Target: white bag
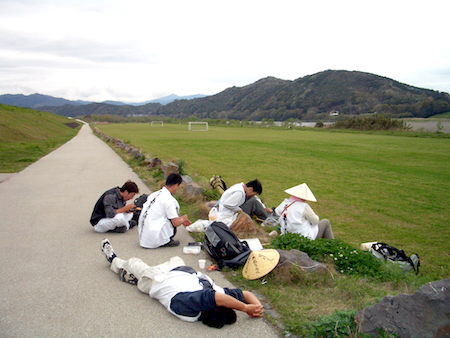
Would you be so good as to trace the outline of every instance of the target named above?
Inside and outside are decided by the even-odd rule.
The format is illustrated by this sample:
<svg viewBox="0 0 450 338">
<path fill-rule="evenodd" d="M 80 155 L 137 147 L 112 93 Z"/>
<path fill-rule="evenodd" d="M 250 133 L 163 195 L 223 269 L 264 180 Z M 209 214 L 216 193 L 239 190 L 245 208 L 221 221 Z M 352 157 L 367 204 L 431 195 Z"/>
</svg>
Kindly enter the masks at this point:
<svg viewBox="0 0 450 338">
<path fill-rule="evenodd" d="M 207 220 L 198 220 L 186 227 L 186 230 L 190 232 L 204 232 L 205 228 L 205 227 L 209 226 L 210 222 Z"/>
</svg>

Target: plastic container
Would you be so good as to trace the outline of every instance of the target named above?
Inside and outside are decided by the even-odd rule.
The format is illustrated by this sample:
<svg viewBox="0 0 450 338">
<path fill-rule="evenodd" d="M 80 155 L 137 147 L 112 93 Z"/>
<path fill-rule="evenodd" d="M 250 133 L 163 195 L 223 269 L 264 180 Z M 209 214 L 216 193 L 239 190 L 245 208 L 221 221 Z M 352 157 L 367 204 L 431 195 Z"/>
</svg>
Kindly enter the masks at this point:
<svg viewBox="0 0 450 338">
<path fill-rule="evenodd" d="M 184 254 L 189 254 L 196 255 L 200 254 L 201 250 L 201 246 L 184 246 L 183 251 Z"/>
<path fill-rule="evenodd" d="M 205 269 L 206 261 L 205 259 L 200 259 L 198 260 L 199 268 L 201 269 Z"/>
</svg>

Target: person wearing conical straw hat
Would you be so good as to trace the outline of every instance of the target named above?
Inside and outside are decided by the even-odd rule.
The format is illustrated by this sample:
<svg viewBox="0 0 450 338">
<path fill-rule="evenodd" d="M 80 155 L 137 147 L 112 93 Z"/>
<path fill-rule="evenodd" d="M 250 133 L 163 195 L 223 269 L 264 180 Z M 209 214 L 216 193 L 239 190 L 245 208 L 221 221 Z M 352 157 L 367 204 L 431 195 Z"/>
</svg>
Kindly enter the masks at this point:
<svg viewBox="0 0 450 338">
<path fill-rule="evenodd" d="M 301 184 L 285 190 L 291 197 L 283 201 L 275 210 L 276 214 L 280 216 L 281 234 L 292 233 L 297 233 L 312 240 L 319 238 L 334 239 L 334 235 L 331 226 L 330 221 L 326 219 L 320 220 L 308 203 L 306 201 L 317 202 L 317 200 L 312 192 L 306 183 Z"/>
</svg>

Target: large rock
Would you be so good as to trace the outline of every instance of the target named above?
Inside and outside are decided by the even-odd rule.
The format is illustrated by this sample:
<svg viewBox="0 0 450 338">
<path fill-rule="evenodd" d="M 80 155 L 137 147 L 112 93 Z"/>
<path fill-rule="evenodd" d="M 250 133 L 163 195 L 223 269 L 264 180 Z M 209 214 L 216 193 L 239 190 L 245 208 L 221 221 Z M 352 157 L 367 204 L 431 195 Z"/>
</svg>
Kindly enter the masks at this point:
<svg viewBox="0 0 450 338">
<path fill-rule="evenodd" d="M 179 171 L 179 166 L 176 164 L 172 162 L 168 162 L 167 165 L 164 170 L 164 178 L 167 178 L 170 174 L 174 173 L 178 173 Z"/>
<path fill-rule="evenodd" d="M 278 266 L 293 265 L 300 267 L 303 271 L 308 272 L 327 272 L 328 270 L 325 264 L 316 261 L 312 259 L 304 252 L 294 249 L 288 251 L 282 250 L 277 250 L 280 254 L 280 258 Z"/>
<path fill-rule="evenodd" d="M 198 196 L 202 196 L 203 192 L 203 188 L 199 185 L 193 181 L 191 177 L 187 175 L 182 175 L 183 181 L 182 185 L 184 189 L 184 191 L 189 198 L 193 198 Z"/>
<path fill-rule="evenodd" d="M 154 157 L 156 158 L 153 158 L 150 164 L 150 167 L 153 168 L 157 168 L 161 166 L 162 165 L 162 161 L 158 157 Z"/>
<path fill-rule="evenodd" d="M 431 337 L 436 338 L 450 337 L 450 279 L 446 279 L 440 281 L 424 284 L 415 294 L 411 295 L 402 294 L 396 297 L 392 296 L 388 296 L 382 299 L 378 304 L 368 307 L 357 314 L 355 319 L 359 326 L 360 332 L 369 334 L 373 336 L 377 335 L 376 329 L 380 328 L 390 334 L 395 334 L 400 337 L 423 338 Z"/>
<path fill-rule="evenodd" d="M 142 162 L 142 164 L 146 166 L 150 166 L 153 160 L 150 158 L 145 157 Z"/>
<path fill-rule="evenodd" d="M 230 229 L 240 238 L 248 238 L 255 237 L 257 233 L 254 223 L 250 216 L 244 212 L 241 212 L 237 217 L 235 221 L 231 224 Z"/>
</svg>

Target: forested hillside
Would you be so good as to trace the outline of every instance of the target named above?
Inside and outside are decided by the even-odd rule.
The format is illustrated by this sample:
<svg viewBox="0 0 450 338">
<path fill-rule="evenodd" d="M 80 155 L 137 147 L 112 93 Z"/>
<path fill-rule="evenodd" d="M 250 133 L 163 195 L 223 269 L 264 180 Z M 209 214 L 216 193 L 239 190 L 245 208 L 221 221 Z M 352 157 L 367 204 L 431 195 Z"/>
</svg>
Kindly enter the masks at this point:
<svg viewBox="0 0 450 338">
<path fill-rule="evenodd" d="M 186 118 L 190 117 L 250 120 L 274 119 L 280 121 L 291 119 L 326 119 L 331 111 L 339 111 L 341 115 L 357 115 L 377 112 L 394 117 L 426 117 L 450 111 L 450 94 L 411 86 L 391 79 L 368 73 L 329 70 L 290 81 L 269 77 L 243 87 L 231 87 L 216 95 L 190 100 L 177 100 L 164 106 L 154 103 L 138 107 L 128 106 L 116 106 L 104 104 L 92 104 L 81 106 L 45 107 L 40 109 L 58 114 L 68 116 L 103 115 L 108 114 L 125 116 L 136 115 L 145 115 L 176 118 Z"/>
</svg>

